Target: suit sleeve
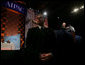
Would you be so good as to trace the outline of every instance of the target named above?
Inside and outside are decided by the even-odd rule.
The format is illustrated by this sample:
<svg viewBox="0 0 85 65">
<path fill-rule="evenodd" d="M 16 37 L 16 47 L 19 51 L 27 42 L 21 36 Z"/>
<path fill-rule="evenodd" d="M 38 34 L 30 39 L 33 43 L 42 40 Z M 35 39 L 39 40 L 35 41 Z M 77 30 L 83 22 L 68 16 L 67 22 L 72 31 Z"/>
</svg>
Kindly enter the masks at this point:
<svg viewBox="0 0 85 65">
<path fill-rule="evenodd" d="M 27 32 L 26 44 L 26 54 L 28 54 L 32 53 L 33 50 L 31 49 L 33 48 L 32 45 L 33 34 L 31 33 L 33 33 L 31 28 L 30 30 L 29 28 L 28 34 Z"/>
</svg>

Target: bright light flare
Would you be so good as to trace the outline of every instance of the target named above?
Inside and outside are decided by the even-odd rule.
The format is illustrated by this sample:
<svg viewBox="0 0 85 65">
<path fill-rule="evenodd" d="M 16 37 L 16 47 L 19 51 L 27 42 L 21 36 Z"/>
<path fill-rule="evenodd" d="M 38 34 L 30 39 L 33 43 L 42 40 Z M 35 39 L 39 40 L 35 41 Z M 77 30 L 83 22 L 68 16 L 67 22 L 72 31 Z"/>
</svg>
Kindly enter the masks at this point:
<svg viewBox="0 0 85 65">
<path fill-rule="evenodd" d="M 76 8 L 72 11 L 75 12 L 76 12 L 80 9 Z"/>
<path fill-rule="evenodd" d="M 75 8 L 72 12 L 72 13 L 75 12 L 75 13 L 79 11 L 79 8 Z"/>
<path fill-rule="evenodd" d="M 81 9 L 85 8 L 84 7 L 84 5 L 79 8 Z"/>
<path fill-rule="evenodd" d="M 47 16 L 47 12 L 44 12 L 43 15 L 46 16 Z"/>
</svg>

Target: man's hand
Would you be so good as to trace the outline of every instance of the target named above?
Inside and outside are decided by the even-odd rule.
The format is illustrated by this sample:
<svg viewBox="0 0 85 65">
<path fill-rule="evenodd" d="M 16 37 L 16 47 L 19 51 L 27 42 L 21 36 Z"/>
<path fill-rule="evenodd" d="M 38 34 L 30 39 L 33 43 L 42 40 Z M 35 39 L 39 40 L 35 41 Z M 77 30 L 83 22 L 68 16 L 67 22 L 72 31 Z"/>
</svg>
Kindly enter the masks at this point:
<svg viewBox="0 0 85 65">
<path fill-rule="evenodd" d="M 43 53 L 41 54 L 40 55 L 40 60 L 43 61 L 50 60 L 52 57 L 52 53 Z"/>
</svg>

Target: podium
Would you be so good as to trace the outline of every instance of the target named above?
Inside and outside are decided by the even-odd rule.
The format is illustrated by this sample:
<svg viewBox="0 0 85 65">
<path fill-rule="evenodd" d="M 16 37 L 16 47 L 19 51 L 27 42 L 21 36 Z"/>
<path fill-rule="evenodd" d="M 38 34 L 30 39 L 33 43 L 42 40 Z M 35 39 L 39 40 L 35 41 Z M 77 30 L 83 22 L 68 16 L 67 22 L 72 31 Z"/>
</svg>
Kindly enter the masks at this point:
<svg viewBox="0 0 85 65">
<path fill-rule="evenodd" d="M 15 45 L 12 43 L 1 43 L 1 50 L 15 50 Z"/>
</svg>

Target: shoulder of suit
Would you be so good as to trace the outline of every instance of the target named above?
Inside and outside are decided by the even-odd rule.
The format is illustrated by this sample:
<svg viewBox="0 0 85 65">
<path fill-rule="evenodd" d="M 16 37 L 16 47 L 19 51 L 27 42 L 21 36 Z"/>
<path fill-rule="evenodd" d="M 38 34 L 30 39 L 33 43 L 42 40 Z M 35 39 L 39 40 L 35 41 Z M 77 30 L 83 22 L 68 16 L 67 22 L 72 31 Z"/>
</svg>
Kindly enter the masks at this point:
<svg viewBox="0 0 85 65">
<path fill-rule="evenodd" d="M 30 28 L 29 31 L 34 31 L 40 28 L 36 27 L 33 27 L 35 28 Z"/>
<path fill-rule="evenodd" d="M 29 30 L 37 29 L 39 27 L 32 27 L 34 28 L 30 28 Z"/>
</svg>

